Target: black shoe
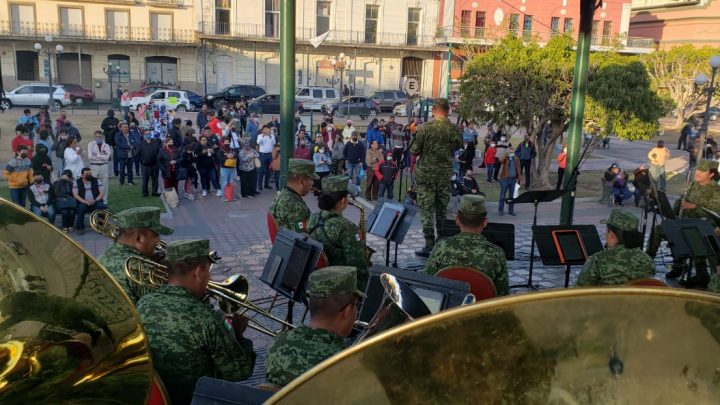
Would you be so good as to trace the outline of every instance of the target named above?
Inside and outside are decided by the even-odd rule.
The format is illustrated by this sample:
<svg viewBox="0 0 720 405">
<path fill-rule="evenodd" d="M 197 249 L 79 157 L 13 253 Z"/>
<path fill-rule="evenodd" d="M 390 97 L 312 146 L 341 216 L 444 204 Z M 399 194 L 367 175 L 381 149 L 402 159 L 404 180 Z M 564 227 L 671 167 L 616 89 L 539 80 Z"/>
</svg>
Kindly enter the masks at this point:
<svg viewBox="0 0 720 405">
<path fill-rule="evenodd" d="M 687 280 L 681 280 L 677 283 L 680 285 L 687 288 L 707 288 L 709 281 L 709 277 L 707 273 L 703 274 L 697 275 L 691 277 Z"/>
<path fill-rule="evenodd" d="M 152 193 L 152 196 L 157 197 L 161 196 L 161 194 L 159 193 Z"/>
<path fill-rule="evenodd" d="M 683 266 L 673 266 L 672 270 L 667 273 L 666 273 L 665 277 L 669 279 L 675 279 L 679 277 L 684 273 L 685 267 Z"/>
<path fill-rule="evenodd" d="M 137 184 L 132 181 L 128 181 L 128 184 L 133 185 L 133 186 Z"/>
<path fill-rule="evenodd" d="M 146 193 L 143 193 L 142 195 L 143 197 L 147 197 L 150 196 Z"/>
<path fill-rule="evenodd" d="M 418 256 L 422 257 L 429 258 L 432 248 L 426 245 L 421 249 L 415 251 L 415 254 Z"/>
</svg>

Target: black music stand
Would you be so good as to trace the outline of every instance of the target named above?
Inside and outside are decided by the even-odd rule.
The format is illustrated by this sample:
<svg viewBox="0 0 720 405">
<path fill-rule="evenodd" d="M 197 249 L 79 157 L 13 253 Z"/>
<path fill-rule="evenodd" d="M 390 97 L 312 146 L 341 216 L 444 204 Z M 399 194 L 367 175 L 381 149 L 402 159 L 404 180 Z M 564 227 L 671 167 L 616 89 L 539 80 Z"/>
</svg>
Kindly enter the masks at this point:
<svg viewBox="0 0 720 405">
<path fill-rule="evenodd" d="M 692 287 L 689 282 L 693 264 L 695 259 L 706 259 L 720 256 L 720 240 L 714 231 L 714 224 L 710 221 L 703 219 L 694 218 L 690 219 L 666 220 L 661 225 L 666 237 L 674 259 L 689 260 L 688 270 L 684 274 L 687 288 Z"/>
<path fill-rule="evenodd" d="M 402 243 L 413 222 L 418 208 L 412 205 L 388 199 L 382 198 L 375 205 L 375 207 L 368 217 L 366 223 L 366 230 L 368 234 L 372 234 L 386 240 L 385 259 L 385 266 L 390 266 L 390 252 L 391 242 L 395 244 L 394 260 L 393 267 L 397 268 L 397 259 L 398 245 Z"/>
<path fill-rule="evenodd" d="M 537 225 L 537 215 L 539 202 L 549 202 L 553 201 L 567 193 L 567 190 L 538 190 L 534 191 L 527 191 L 511 201 L 516 204 L 531 203 L 534 205 L 533 230 Z M 538 286 L 534 286 L 532 283 L 533 270 L 534 266 L 534 252 L 536 240 L 534 230 L 533 232 L 531 242 L 529 275 L 527 283 L 523 284 L 510 286 L 510 288 L 523 288 L 538 289 Z"/>
<path fill-rule="evenodd" d="M 569 287 L 569 278 L 572 265 L 580 265 L 584 264 L 587 258 L 593 254 L 603 250 L 603 246 L 596 228 L 594 225 L 552 225 L 548 226 L 533 226 L 533 232 L 543 264 L 547 266 L 566 266 L 565 277 L 565 287 Z M 569 237 L 571 233 L 577 234 L 577 237 Z"/>
</svg>

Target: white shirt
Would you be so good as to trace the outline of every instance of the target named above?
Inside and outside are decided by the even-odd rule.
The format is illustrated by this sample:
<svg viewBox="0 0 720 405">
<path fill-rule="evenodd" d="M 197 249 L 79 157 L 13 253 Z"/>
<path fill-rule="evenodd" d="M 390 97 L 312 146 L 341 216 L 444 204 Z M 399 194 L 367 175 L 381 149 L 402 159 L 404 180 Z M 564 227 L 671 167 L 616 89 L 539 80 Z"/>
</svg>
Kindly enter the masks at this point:
<svg viewBox="0 0 720 405">
<path fill-rule="evenodd" d="M 91 164 L 104 164 L 109 162 L 112 152 L 110 146 L 104 142 L 99 146 L 94 140 L 88 144 L 88 159 Z"/>
<path fill-rule="evenodd" d="M 257 143 L 259 147 L 259 153 L 271 153 L 275 144 L 276 144 L 275 139 L 270 135 L 262 135 L 257 138 Z"/>
<path fill-rule="evenodd" d="M 64 151 L 65 169 L 72 171 L 74 178 L 78 178 L 81 176 L 81 172 L 84 166 L 83 160 L 81 154 L 79 154 L 72 148 L 66 147 Z"/>
</svg>

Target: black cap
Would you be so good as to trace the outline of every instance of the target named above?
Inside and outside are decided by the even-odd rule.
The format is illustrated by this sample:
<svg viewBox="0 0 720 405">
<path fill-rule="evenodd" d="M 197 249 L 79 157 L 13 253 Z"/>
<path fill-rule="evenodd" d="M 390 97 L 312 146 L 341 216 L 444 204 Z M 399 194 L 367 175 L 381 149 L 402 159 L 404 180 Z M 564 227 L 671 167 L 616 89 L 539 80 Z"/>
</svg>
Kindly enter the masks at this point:
<svg viewBox="0 0 720 405">
<path fill-rule="evenodd" d="M 29 133 L 29 130 L 27 126 L 23 124 L 21 124 L 16 126 L 15 131 L 18 132 L 25 133 Z"/>
</svg>

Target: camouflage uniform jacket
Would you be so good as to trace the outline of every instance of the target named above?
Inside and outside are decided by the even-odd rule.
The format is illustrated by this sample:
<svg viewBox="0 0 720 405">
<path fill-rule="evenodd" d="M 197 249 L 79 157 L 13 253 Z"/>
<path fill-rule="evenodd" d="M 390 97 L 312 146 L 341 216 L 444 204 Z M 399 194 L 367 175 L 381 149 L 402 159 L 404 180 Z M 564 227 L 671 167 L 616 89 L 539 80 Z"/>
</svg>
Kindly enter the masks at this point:
<svg viewBox="0 0 720 405">
<path fill-rule="evenodd" d="M 278 226 L 292 230 L 296 232 L 307 232 L 307 222 L 311 212 L 300 195 L 292 189 L 285 187 L 275 198 L 269 209 Z"/>
<path fill-rule="evenodd" d="M 426 274 L 435 274 L 443 268 L 451 266 L 468 266 L 483 272 L 493 281 L 498 296 L 509 295 L 509 279 L 506 260 L 503 250 L 490 242 L 481 234 L 462 232 L 460 234 L 439 241 L 432 251 L 425 270 Z"/>
<path fill-rule="evenodd" d="M 694 182 L 689 187 L 689 191 L 686 197 L 686 201 L 694 203 L 698 205 L 698 208 L 692 209 L 687 209 L 683 210 L 683 218 L 712 218 L 712 216 L 701 209 L 701 207 L 720 214 L 720 186 L 714 182 L 704 186 Z M 674 209 L 677 215 L 679 212 L 681 199 L 675 200 Z"/>
<path fill-rule="evenodd" d="M 276 339 L 269 348 L 265 365 L 267 373 L 267 380 L 271 383 L 281 386 L 287 385 L 288 383 L 326 359 L 348 347 L 344 339 L 334 333 L 324 329 L 315 329 L 302 325 L 295 329 L 278 334 Z"/>
<path fill-rule="evenodd" d="M 329 266 L 339 265 L 356 267 L 358 274 L 358 287 L 359 291 L 365 291 L 367 281 L 369 277 L 368 265 L 364 255 L 364 244 L 357 226 L 334 211 L 320 211 L 311 215 L 308 226 L 309 232 L 312 237 L 323 244 L 323 250 L 327 256 Z"/>
<path fill-rule="evenodd" d="M 422 125 L 418 131 L 410 148 L 411 153 L 419 156 L 415 169 L 418 182 L 428 181 L 432 182 L 439 181 L 445 182 L 449 180 L 452 174 L 453 154 L 456 150 L 462 148 L 463 144 L 461 131 L 457 126 L 453 124 L 447 119 L 438 119 Z"/>
<path fill-rule="evenodd" d="M 119 243 L 115 242 L 98 258 L 99 262 L 107 269 L 120 285 L 133 304 L 137 304 L 138 300 L 146 293 L 150 291 L 137 286 L 128 280 L 125 274 L 124 267 L 126 260 L 131 256 L 135 256 L 144 257 L 139 251 L 132 247 Z"/>
<path fill-rule="evenodd" d="M 189 403 L 197 381 L 202 375 L 232 381 L 246 380 L 252 373 L 256 356 L 252 348 L 252 342 L 246 339 L 236 340 L 232 331 L 222 315 L 216 312 L 209 306 L 203 303 L 184 288 L 172 285 L 164 285 L 155 292 L 146 295 L 138 302 L 137 309 L 147 335 L 154 366 L 167 388 L 173 403 Z"/>
<path fill-rule="evenodd" d="M 655 274 L 656 270 L 653 260 L 646 254 L 639 249 L 629 249 L 622 245 L 602 251 L 590 256 L 584 265 L 578 277 L 576 285 L 581 286 L 616 285 L 622 285 L 636 279 L 642 278 L 651 277 Z"/>
</svg>

